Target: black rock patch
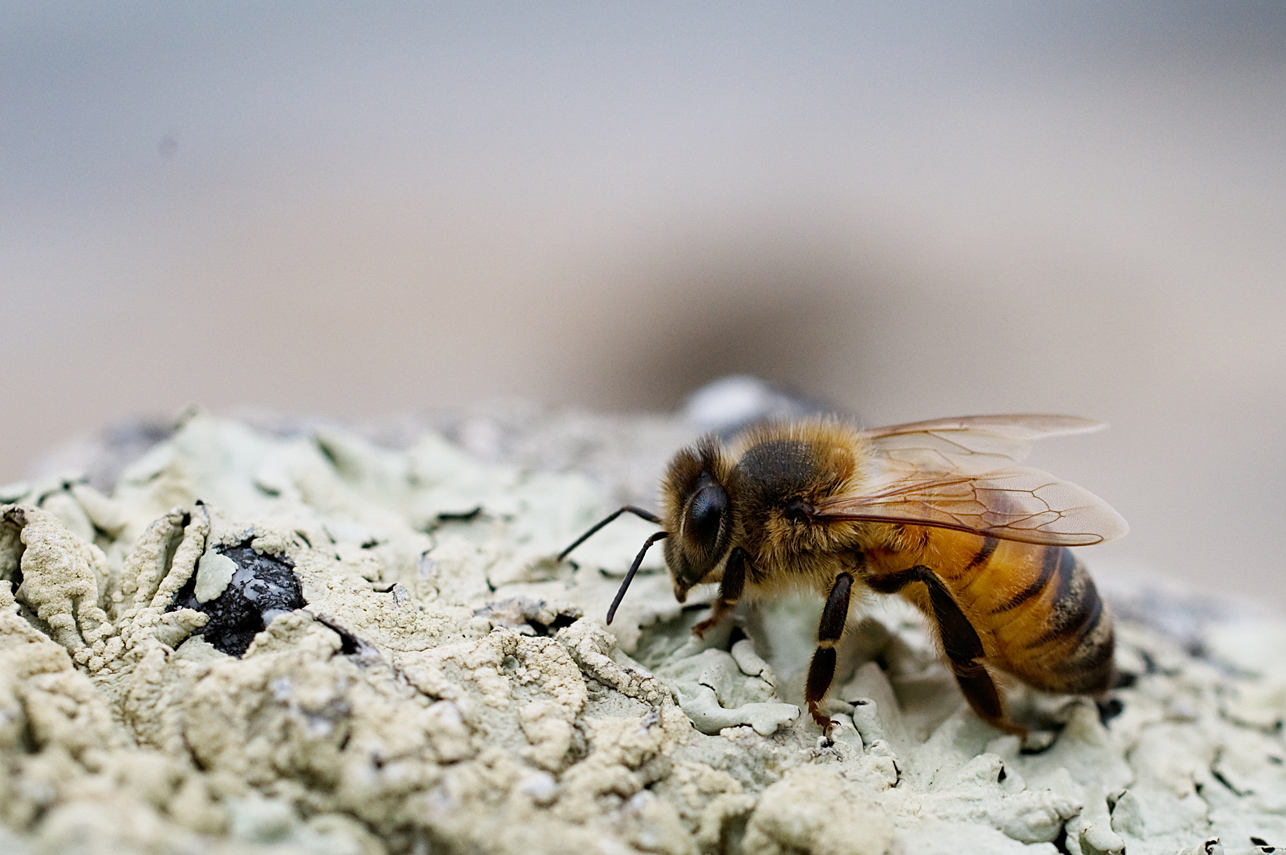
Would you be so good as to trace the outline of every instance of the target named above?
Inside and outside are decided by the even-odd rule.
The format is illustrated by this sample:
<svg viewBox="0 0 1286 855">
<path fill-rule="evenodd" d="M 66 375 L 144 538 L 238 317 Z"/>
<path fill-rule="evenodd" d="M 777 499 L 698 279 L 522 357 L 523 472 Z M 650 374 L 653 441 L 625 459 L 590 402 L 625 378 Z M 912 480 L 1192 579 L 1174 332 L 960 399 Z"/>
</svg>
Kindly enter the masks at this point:
<svg viewBox="0 0 1286 855">
<path fill-rule="evenodd" d="M 305 605 L 300 584 L 292 563 L 286 557 L 256 553 L 247 542 L 234 546 L 217 548 L 217 552 L 232 560 L 238 567 L 223 594 L 205 603 L 198 602 L 195 596 L 196 574 L 177 592 L 168 612 L 187 607 L 210 616 L 207 624 L 194 632 L 222 652 L 238 657 L 244 654 L 256 634 L 264 629 L 277 614 L 301 608 Z"/>
</svg>

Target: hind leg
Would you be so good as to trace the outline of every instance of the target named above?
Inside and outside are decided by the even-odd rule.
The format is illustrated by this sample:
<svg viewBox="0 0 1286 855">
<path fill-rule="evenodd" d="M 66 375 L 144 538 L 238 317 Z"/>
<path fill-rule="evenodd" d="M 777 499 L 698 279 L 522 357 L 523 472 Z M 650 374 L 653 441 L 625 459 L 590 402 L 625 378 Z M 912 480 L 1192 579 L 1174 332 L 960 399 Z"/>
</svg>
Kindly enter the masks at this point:
<svg viewBox="0 0 1286 855">
<path fill-rule="evenodd" d="M 928 615 L 934 622 L 950 667 L 965 698 L 976 714 L 991 725 L 1007 732 L 1025 736 L 1026 729 L 1010 722 L 1005 713 L 1002 697 L 991 674 L 983 661 L 985 653 L 980 637 L 936 575 L 928 567 L 919 566 L 866 580 L 871 587 L 883 593 L 897 593 L 907 585 L 916 582 L 924 584 L 928 592 L 932 614 Z"/>
</svg>

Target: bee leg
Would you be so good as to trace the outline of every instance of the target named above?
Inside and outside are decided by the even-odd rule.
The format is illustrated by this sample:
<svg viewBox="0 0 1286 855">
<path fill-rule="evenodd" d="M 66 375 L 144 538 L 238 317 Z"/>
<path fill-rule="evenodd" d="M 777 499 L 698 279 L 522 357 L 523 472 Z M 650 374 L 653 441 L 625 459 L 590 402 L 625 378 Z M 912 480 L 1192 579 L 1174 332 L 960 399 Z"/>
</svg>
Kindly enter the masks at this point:
<svg viewBox="0 0 1286 855">
<path fill-rule="evenodd" d="M 820 705 L 833 681 L 837 657 L 835 648 L 843 633 L 847 619 L 853 578 L 849 573 L 840 573 L 833 584 L 823 608 L 818 630 L 818 646 L 811 661 L 806 681 L 805 696 L 810 714 L 828 738 L 834 725 L 833 721 L 821 712 Z"/>
<path fill-rule="evenodd" d="M 866 580 L 875 590 L 886 593 L 896 593 L 912 582 L 922 582 L 926 587 L 939 637 L 956 681 L 970 706 L 978 716 L 993 726 L 1010 733 L 1026 736 L 1026 729 L 1008 721 L 1000 693 L 983 660 L 985 653 L 980 637 L 933 571 L 921 564 L 910 569 Z"/>
<path fill-rule="evenodd" d="M 1025 739 L 1028 730 L 1009 721 L 1004 712 L 1003 705 L 995 682 L 984 664 L 976 662 L 958 663 L 953 660 L 951 663 L 958 685 L 974 712 L 992 726 Z"/>
<path fill-rule="evenodd" d="M 729 556 L 720 584 L 719 594 L 714 602 L 711 615 L 693 627 L 692 632 L 700 638 L 711 629 L 718 625 L 723 618 L 734 609 L 744 590 L 747 559 L 747 552 L 740 547 L 735 547 Z"/>
</svg>

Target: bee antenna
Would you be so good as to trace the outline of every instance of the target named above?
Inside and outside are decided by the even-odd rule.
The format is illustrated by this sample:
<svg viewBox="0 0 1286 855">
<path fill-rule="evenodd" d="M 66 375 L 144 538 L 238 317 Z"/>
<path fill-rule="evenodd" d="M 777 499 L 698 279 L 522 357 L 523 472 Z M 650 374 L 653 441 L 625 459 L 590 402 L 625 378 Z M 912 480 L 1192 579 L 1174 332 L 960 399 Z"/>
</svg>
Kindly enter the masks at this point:
<svg viewBox="0 0 1286 855">
<path fill-rule="evenodd" d="M 561 552 L 557 555 L 557 561 L 561 562 L 578 546 L 623 513 L 631 513 L 653 524 L 660 525 L 661 521 L 657 515 L 644 509 L 631 505 L 625 505 L 609 515 L 592 527 Z"/>
<path fill-rule="evenodd" d="M 659 531 L 650 536 L 645 542 L 633 562 L 624 578 L 620 587 L 607 613 L 606 622 L 610 625 L 614 618 L 617 609 L 623 599 L 627 589 L 639 568 L 646 553 L 655 542 L 669 536 L 667 531 Z M 605 521 L 600 526 L 604 524 L 613 517 L 609 517 L 609 520 Z"/>
</svg>

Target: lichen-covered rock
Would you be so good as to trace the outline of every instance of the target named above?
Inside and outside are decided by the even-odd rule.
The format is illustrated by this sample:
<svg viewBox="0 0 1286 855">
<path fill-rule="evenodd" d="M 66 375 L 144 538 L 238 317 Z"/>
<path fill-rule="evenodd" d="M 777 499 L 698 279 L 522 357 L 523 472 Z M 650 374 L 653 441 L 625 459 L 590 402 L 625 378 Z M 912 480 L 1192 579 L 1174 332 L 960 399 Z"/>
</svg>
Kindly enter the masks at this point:
<svg viewBox="0 0 1286 855">
<path fill-rule="evenodd" d="M 749 821 L 743 844 L 746 855 L 781 855 L 801 851 L 827 855 L 883 855 L 891 849 L 894 839 L 894 827 L 884 809 L 861 787 L 823 767 L 805 766 L 793 769 L 765 791 Z"/>
<path fill-rule="evenodd" d="M 1120 612 L 1118 666 L 1128 682 L 1105 704 L 1014 691 L 1014 708 L 1056 725 L 1025 743 L 989 728 L 969 712 L 913 611 L 894 603 L 876 606 L 846 634 L 829 710 L 839 723 L 829 745 L 798 707 L 819 605 L 805 599 L 744 606 L 736 621 L 698 641 L 689 632 L 702 613 L 675 603 L 657 554 L 650 556 L 610 631 L 601 618 L 647 528 L 636 520 L 607 529 L 563 564 L 552 557 L 615 502 L 648 500 L 637 492 L 688 430 L 679 420 L 546 417 L 521 409 L 491 422 L 474 415 L 446 427 L 489 463 L 429 430 L 389 449 L 335 426 L 272 431 L 192 412 L 109 484 L 39 479 L 0 491 L 0 693 L 0 849 L 21 853 L 405 853 L 432 852 L 885 853 L 1092 853 L 1258 852 L 1286 844 L 1286 665 L 1263 649 L 1286 636 L 1282 623 L 1202 622 L 1182 638 Z"/>
</svg>

